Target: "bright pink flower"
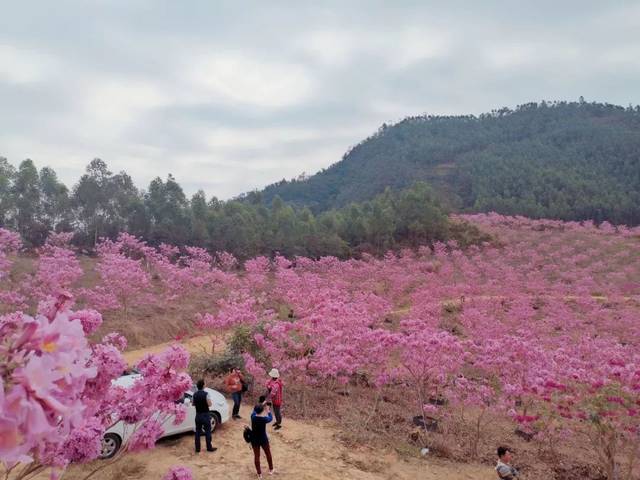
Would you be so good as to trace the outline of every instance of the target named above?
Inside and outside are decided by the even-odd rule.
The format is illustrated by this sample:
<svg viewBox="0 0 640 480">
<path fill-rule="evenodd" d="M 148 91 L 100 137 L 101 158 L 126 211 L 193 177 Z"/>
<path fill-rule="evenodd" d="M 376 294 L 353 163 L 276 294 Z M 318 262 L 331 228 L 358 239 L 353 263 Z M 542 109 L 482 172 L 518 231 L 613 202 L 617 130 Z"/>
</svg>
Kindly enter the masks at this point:
<svg viewBox="0 0 640 480">
<path fill-rule="evenodd" d="M 191 470 L 189 468 L 182 466 L 173 466 L 167 473 L 163 478 L 163 480 L 192 480 L 193 478 Z"/>
<path fill-rule="evenodd" d="M 93 417 L 87 419 L 83 425 L 77 426 L 73 429 L 62 447 L 62 456 L 71 462 L 77 463 L 81 463 L 93 460 L 100 454 L 103 434 L 104 434 L 104 427 L 98 418 Z"/>
<path fill-rule="evenodd" d="M 92 334 L 94 332 L 99 328 L 102 323 L 102 315 L 98 312 L 94 310 L 88 309 L 83 310 L 79 310 L 74 312 L 70 315 L 70 319 L 73 320 L 77 319 L 81 322 L 83 330 L 86 335 Z"/>
<path fill-rule="evenodd" d="M 159 421 L 150 419 L 137 426 L 137 427 L 129 442 L 129 450 L 133 452 L 153 448 L 157 440 L 164 432 L 162 425 Z"/>
<path fill-rule="evenodd" d="M 102 340 L 102 344 L 112 345 L 121 352 L 127 348 L 127 342 L 126 338 L 122 335 L 116 332 L 112 332 L 104 336 Z"/>
</svg>

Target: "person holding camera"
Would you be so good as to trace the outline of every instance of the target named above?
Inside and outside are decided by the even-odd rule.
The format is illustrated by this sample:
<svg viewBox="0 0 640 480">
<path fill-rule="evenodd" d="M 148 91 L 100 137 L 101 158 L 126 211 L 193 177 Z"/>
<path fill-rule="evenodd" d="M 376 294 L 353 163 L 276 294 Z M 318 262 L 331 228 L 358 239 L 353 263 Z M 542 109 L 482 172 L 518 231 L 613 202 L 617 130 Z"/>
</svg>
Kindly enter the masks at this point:
<svg viewBox="0 0 640 480">
<path fill-rule="evenodd" d="M 238 368 L 233 368 L 230 374 L 225 379 L 225 386 L 227 390 L 231 395 L 234 403 L 232 414 L 232 419 L 240 419 L 239 411 L 242 399 L 242 393 L 247 390 L 244 376 Z"/>
<path fill-rule="evenodd" d="M 279 372 L 276 368 L 272 368 L 268 374 L 270 378 L 266 384 L 267 390 L 267 398 L 272 404 L 273 408 L 273 412 L 275 415 L 276 421 L 274 425 L 274 430 L 279 430 L 282 426 L 282 415 L 281 410 L 283 402 L 283 383 L 280 377 Z"/>
<path fill-rule="evenodd" d="M 269 475 L 273 475 L 274 471 L 272 458 L 269 441 L 266 431 L 266 425 L 272 421 L 273 417 L 271 411 L 271 403 L 266 401 L 261 396 L 261 402 L 256 405 L 251 415 L 251 443 L 254 455 L 254 462 L 259 480 L 263 478 L 262 475 L 260 461 L 260 448 L 264 451 L 266 456 L 269 468 Z"/>
</svg>

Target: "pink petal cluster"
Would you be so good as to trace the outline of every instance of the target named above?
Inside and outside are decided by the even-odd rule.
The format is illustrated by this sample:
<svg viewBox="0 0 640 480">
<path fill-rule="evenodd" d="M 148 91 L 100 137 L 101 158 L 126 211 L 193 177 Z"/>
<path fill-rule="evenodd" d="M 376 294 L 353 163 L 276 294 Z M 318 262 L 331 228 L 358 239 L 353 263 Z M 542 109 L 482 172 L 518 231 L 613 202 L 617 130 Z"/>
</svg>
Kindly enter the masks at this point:
<svg viewBox="0 0 640 480">
<path fill-rule="evenodd" d="M 59 313 L 51 319 L 41 315 L 30 317 L 21 313 L 0 316 L 0 357 L 6 359 L 0 367 L 2 386 L 0 390 L 0 445 L 0 457 L 6 464 L 31 460 L 36 449 L 62 432 L 67 433 L 81 422 L 85 407 L 81 399 L 86 383 L 95 377 L 96 369 L 88 364 L 92 351 L 85 337 L 80 321 L 72 319 L 65 313 Z"/>
<path fill-rule="evenodd" d="M 157 355 L 149 355 L 139 363 L 138 368 L 142 374 L 131 388 L 124 389 L 112 383 L 126 368 L 120 349 L 127 345 L 119 334 L 109 334 L 103 343 L 90 344 L 85 336 L 100 324 L 100 314 L 91 310 L 72 311 L 67 307 L 72 298 L 66 293 L 41 303 L 41 312 L 34 317 L 18 312 L 0 316 L 0 357 L 4 359 L 0 367 L 0 461 L 9 469 L 18 462 L 33 463 L 33 474 L 49 467 L 52 478 L 58 478 L 69 464 L 94 460 L 100 454 L 102 437 L 106 429 L 120 420 L 134 425 L 135 433 L 122 448 L 122 452 L 151 448 L 163 431 L 160 419 L 173 415 L 178 423 L 184 419 L 184 405 L 176 403 L 192 385 L 191 379 L 184 371 L 188 364 L 189 356 L 185 349 L 176 345 Z"/>
<path fill-rule="evenodd" d="M 70 433 L 63 445 L 60 452 L 64 459 L 72 463 L 81 463 L 94 460 L 100 453 L 102 436 L 104 432 L 104 426 L 98 417 L 88 417 L 84 424 L 76 426 Z"/>
<path fill-rule="evenodd" d="M 134 452 L 153 448 L 156 442 L 164 432 L 162 425 L 157 419 L 150 419 L 140 424 L 133 434 L 129 442 L 129 451 Z"/>
<path fill-rule="evenodd" d="M 192 480 L 193 478 L 191 470 L 189 468 L 182 466 L 173 466 L 167 473 L 163 478 L 163 480 Z"/>
<path fill-rule="evenodd" d="M 98 312 L 94 310 L 88 309 L 78 310 L 70 313 L 70 320 L 78 320 L 82 323 L 83 330 L 86 335 L 89 335 L 93 333 L 99 328 L 102 323 L 102 315 Z"/>
</svg>

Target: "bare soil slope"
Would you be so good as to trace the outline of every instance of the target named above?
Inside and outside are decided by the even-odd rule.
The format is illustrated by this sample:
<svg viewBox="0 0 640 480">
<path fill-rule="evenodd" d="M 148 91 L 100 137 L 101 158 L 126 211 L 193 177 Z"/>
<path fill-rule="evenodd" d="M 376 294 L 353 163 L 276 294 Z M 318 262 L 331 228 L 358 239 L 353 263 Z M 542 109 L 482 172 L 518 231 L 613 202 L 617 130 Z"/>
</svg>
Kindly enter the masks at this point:
<svg viewBox="0 0 640 480">
<path fill-rule="evenodd" d="M 286 419 L 285 426 L 281 431 L 269 432 L 277 475 L 273 478 L 304 480 L 336 479 L 347 480 L 383 479 L 404 480 L 414 479 L 437 480 L 445 479 L 449 480 L 494 479 L 495 473 L 492 468 L 480 465 L 447 463 L 432 459 L 402 459 L 391 452 L 377 452 L 366 448 L 348 449 L 336 439 L 337 431 L 326 425 Z M 105 480 L 133 478 L 141 480 L 159 480 L 172 465 L 183 465 L 191 468 L 195 479 L 249 479 L 256 478 L 252 451 L 242 438 L 242 430 L 247 420 L 231 421 L 218 429 L 214 436 L 214 445 L 218 447 L 217 452 L 195 454 L 191 434 L 161 440 L 153 450 L 136 454 L 129 454 L 117 463 L 101 471 L 92 478 Z M 79 480 L 100 463 L 70 468 L 65 478 Z M 249 407 L 243 406 L 242 412 L 248 418 Z M 263 471 L 267 470 L 266 459 L 262 456 Z"/>
<path fill-rule="evenodd" d="M 367 448 L 348 448 L 337 439 L 339 432 L 326 423 L 298 421 L 286 418 L 284 428 L 277 432 L 269 431 L 277 476 L 280 479 L 312 480 L 329 479 L 354 480 L 407 480 L 411 479 L 438 480 L 474 480 L 495 479 L 495 471 L 486 465 L 456 464 L 428 457 L 402 458 L 390 451 L 377 451 Z M 242 438 L 242 430 L 248 423 L 249 405 L 242 405 L 243 420 L 227 422 L 214 433 L 214 445 L 218 447 L 217 452 L 195 454 L 192 433 L 160 440 L 154 450 L 133 454 L 129 454 L 116 463 L 101 470 L 91 478 L 98 480 L 111 480 L 134 478 L 140 480 L 159 480 L 171 466 L 183 465 L 191 468 L 195 479 L 248 479 L 256 477 L 252 451 Z M 70 467 L 64 479 L 77 480 L 84 478 L 90 471 L 103 464 L 99 461 L 87 465 Z M 162 344 L 152 347 L 129 351 L 124 355 L 129 363 L 134 363 L 148 353 L 157 353 L 169 344 Z M 181 341 L 190 351 L 195 352 L 210 347 L 210 337 L 200 336 Z M 267 470 L 266 459 L 262 456 L 263 470 Z"/>
</svg>

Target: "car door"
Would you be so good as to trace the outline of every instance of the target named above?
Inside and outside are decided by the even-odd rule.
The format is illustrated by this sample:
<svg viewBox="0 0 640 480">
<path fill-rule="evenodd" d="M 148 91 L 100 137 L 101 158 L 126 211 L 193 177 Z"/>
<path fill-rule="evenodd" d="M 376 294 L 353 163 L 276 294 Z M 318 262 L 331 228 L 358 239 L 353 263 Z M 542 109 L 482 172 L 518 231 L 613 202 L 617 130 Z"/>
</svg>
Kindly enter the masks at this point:
<svg viewBox="0 0 640 480">
<path fill-rule="evenodd" d="M 192 396 L 190 392 L 186 392 L 181 399 L 176 401 L 176 404 L 182 404 L 186 410 L 186 414 L 184 420 L 176 425 L 175 422 L 175 416 L 171 415 L 167 416 L 163 414 L 163 420 L 162 424 L 164 431 L 163 437 L 193 430 L 195 417 L 195 408 L 192 403 Z"/>
<path fill-rule="evenodd" d="M 176 431 L 183 432 L 194 431 L 195 427 L 195 414 L 196 416 L 195 407 L 193 404 L 193 393 L 190 391 L 186 391 L 183 397 L 183 404 L 186 409 L 186 414 L 184 420 L 179 424 L 174 427 Z"/>
</svg>

